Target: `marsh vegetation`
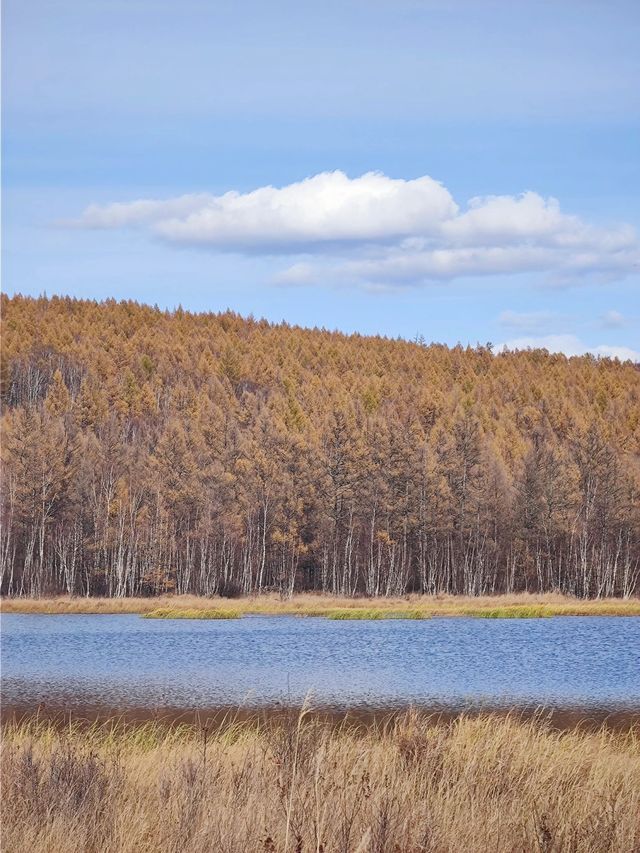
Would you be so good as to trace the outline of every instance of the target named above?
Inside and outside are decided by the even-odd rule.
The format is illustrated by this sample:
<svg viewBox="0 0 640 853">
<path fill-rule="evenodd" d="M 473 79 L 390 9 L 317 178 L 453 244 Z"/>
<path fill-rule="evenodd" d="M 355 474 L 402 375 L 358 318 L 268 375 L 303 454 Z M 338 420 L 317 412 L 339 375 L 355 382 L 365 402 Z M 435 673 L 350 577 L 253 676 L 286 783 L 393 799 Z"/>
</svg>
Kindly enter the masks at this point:
<svg viewBox="0 0 640 853">
<path fill-rule="evenodd" d="M 636 597 L 626 599 L 606 598 L 591 600 L 577 598 L 556 593 L 536 594 L 525 593 L 493 596 L 411 595 L 400 597 L 371 598 L 334 596 L 304 593 L 287 596 L 267 593 L 235 599 L 186 595 L 169 595 L 154 597 L 111 598 L 68 596 L 33 598 L 6 598 L 2 600 L 2 610 L 7 613 L 112 613 L 137 613 L 165 618 L 228 618 L 252 614 L 276 615 L 325 616 L 336 619 L 425 618 L 432 616 L 466 616 L 490 618 L 531 618 L 568 615 L 597 616 L 640 616 L 640 599 Z"/>
<path fill-rule="evenodd" d="M 445 721 L 410 713 L 378 725 L 332 724 L 301 714 L 239 722 L 231 718 L 211 729 L 206 723 L 168 727 L 156 722 L 138 726 L 119 723 L 57 725 L 32 719 L 5 725 L 3 757 L 3 849 L 9 853 L 34 849 L 46 853 L 205 851 L 281 853 L 404 851 L 450 853 L 461 851 L 564 851 L 633 853 L 640 843 L 640 732 L 554 730 L 546 721 L 486 716 Z"/>
<path fill-rule="evenodd" d="M 203 608 L 199 609 L 177 608 L 158 608 L 142 614 L 143 618 L 152 619 L 212 619 L 216 620 L 223 619 L 232 619 L 239 618 L 242 614 L 236 610 Z"/>
</svg>

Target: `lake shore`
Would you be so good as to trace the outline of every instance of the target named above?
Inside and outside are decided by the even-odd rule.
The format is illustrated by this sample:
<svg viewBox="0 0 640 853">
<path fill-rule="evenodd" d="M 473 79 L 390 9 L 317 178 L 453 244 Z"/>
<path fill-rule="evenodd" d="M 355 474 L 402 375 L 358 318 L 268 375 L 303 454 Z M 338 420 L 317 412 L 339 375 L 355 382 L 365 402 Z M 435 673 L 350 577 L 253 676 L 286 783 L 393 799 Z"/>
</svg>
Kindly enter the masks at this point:
<svg viewBox="0 0 640 853">
<path fill-rule="evenodd" d="M 184 595 L 171 595 L 143 598 L 60 597 L 40 598 L 2 598 L 1 609 L 3 613 L 82 614 L 110 614 L 131 613 L 143 615 L 163 610 L 162 618 L 183 617 L 190 612 L 191 618 L 206 618 L 205 612 L 223 614 L 222 619 L 254 614 L 265 615 L 324 616 L 337 619 L 388 618 L 420 618 L 461 616 L 492 618 L 532 618 L 552 616 L 640 616 L 640 598 L 579 599 L 554 593 L 540 594 L 525 593 L 481 597 L 409 595 L 401 598 L 341 597 L 309 593 L 300 593 L 284 599 L 272 592 L 260 595 L 233 599 Z M 214 615 L 208 618 L 221 618 Z"/>
<path fill-rule="evenodd" d="M 412 711 L 371 727 L 348 721 L 336 727 L 303 712 L 274 719 L 245 721 L 230 718 L 216 729 L 197 724 L 129 726 L 118 720 L 88 727 L 70 723 L 63 730 L 42 719 L 30 719 L 3 727 L 3 841 L 7 850 L 34 850 L 61 853 L 114 850 L 141 853 L 159 850 L 201 851 L 205 850 L 316 851 L 430 850 L 517 851 L 528 850 L 633 851 L 640 841 L 640 740 L 637 732 L 556 730 L 543 721 L 491 715 L 442 721 Z"/>
<path fill-rule="evenodd" d="M 473 719 L 490 716 L 497 720 L 511 719 L 524 724 L 534 722 L 556 731 L 580 730 L 586 732 L 608 731 L 617 732 L 640 731 L 640 706 L 620 707 L 616 709 L 591 706 L 498 705 L 485 702 L 451 707 L 418 705 L 344 709 L 306 704 L 305 719 L 332 727 L 357 726 L 367 729 L 392 725 L 413 712 L 433 724 L 449 724 L 460 718 Z M 46 703 L 36 707 L 28 704 L 4 703 L 0 708 L 0 726 L 11 729 L 35 721 L 60 731 L 67 729 L 71 725 L 81 730 L 105 727 L 122 726 L 132 729 L 151 725 L 170 728 L 185 726 L 204 728 L 212 732 L 226 729 L 231 722 L 245 726 L 259 726 L 283 722 L 299 715 L 299 707 L 280 704 L 259 707 L 225 705 L 192 709 L 168 706 L 156 707 L 116 707 L 105 705 L 72 705 L 61 703 Z"/>
</svg>

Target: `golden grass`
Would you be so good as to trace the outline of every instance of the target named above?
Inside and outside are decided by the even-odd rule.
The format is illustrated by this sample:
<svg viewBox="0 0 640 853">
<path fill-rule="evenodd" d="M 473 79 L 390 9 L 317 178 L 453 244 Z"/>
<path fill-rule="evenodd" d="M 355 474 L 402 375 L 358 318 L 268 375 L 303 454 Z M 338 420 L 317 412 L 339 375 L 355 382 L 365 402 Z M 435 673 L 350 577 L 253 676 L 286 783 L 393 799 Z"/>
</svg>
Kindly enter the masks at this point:
<svg viewBox="0 0 640 853">
<path fill-rule="evenodd" d="M 159 608 L 142 614 L 142 618 L 153 619 L 189 619 L 218 620 L 233 619 L 240 618 L 241 614 L 239 611 L 226 609 L 191 609 L 169 608 Z"/>
<path fill-rule="evenodd" d="M 409 595 L 401 598 L 345 598 L 303 592 L 285 600 L 274 594 L 247 597 L 231 601 L 228 599 L 170 595 L 148 598 L 110 598 L 63 597 L 34 599 L 20 598 L 2 599 L 3 612 L 42 613 L 134 613 L 145 614 L 155 610 L 186 611 L 199 612 L 208 610 L 223 611 L 236 615 L 253 614 L 314 616 L 330 616 L 334 618 L 425 618 L 432 616 L 466 616 L 496 618 L 535 618 L 547 616 L 578 615 L 640 616 L 640 598 L 583 600 L 551 593 L 542 595 L 524 593 L 520 594 L 482 597 Z"/>
<path fill-rule="evenodd" d="M 34 851 L 41 853 L 146 853 L 169 851 L 189 853 L 261 851 L 265 853 L 382 853 L 386 851 L 447 853 L 497 851 L 579 851 L 583 853 L 638 851 L 640 843 L 640 732 L 555 731 L 543 721 L 487 716 L 440 721 L 412 712 L 378 726 L 332 725 L 302 713 L 273 720 L 240 723 L 231 718 L 219 727 L 106 724 L 57 726 L 34 719 L 5 725 L 3 755 L 3 850 L 7 853 Z"/>
</svg>

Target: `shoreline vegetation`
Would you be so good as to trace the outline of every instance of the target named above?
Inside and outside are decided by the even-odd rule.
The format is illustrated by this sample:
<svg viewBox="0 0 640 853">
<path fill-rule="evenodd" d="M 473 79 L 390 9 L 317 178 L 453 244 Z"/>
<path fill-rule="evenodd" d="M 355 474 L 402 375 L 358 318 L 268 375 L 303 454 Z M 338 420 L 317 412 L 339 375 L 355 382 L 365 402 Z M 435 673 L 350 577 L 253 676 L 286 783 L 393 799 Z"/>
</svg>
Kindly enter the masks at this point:
<svg viewBox="0 0 640 853">
<path fill-rule="evenodd" d="M 489 714 L 445 720 L 412 711 L 368 727 L 347 719 L 335 726 L 303 710 L 274 717 L 239 720 L 232 714 L 217 727 L 202 723 L 168 725 L 154 721 L 135 726 L 118 720 L 89 724 L 70 721 L 64 728 L 34 716 L 3 726 L 3 842 L 6 850 L 37 850 L 43 853 L 179 850 L 188 853 L 209 850 L 251 850 L 275 853 L 303 851 L 457 851 L 579 850 L 585 853 L 607 850 L 635 851 L 640 843 L 640 730 L 555 730 L 543 716 L 530 719 Z"/>
<path fill-rule="evenodd" d="M 410 595 L 402 598 L 347 598 L 318 594 L 297 594 L 284 599 L 275 594 L 269 594 L 233 599 L 170 595 L 145 598 L 96 598 L 90 597 L 2 598 L 1 607 L 3 613 L 60 614 L 139 614 L 147 618 L 216 619 L 231 619 L 251 615 L 285 615 L 307 617 L 324 617 L 336 620 L 394 619 L 420 619 L 457 616 L 483 618 L 540 618 L 556 616 L 640 616 L 640 598 L 616 599 L 579 599 L 557 594 L 522 594 L 478 597 Z"/>
<path fill-rule="evenodd" d="M 151 619 L 221 620 L 241 618 L 242 614 L 239 610 L 218 609 L 191 609 L 169 608 L 160 608 L 141 614 L 142 618 Z"/>
</svg>

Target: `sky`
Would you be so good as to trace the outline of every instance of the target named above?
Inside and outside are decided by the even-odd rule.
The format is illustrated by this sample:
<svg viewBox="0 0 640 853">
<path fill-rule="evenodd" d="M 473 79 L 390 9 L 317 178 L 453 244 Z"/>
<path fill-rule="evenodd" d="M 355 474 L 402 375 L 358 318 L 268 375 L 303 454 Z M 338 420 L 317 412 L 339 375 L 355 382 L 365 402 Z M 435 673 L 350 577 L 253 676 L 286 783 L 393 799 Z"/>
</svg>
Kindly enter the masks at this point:
<svg viewBox="0 0 640 853">
<path fill-rule="evenodd" d="M 318 3 L 193 0 L 3 0 L 2 284 L 4 292 L 126 299 L 198 311 L 226 310 L 304 326 L 443 342 L 516 347 L 541 346 L 570 355 L 585 352 L 640 361 L 640 26 L 638 0 L 482 0 L 324 0 Z"/>
</svg>

